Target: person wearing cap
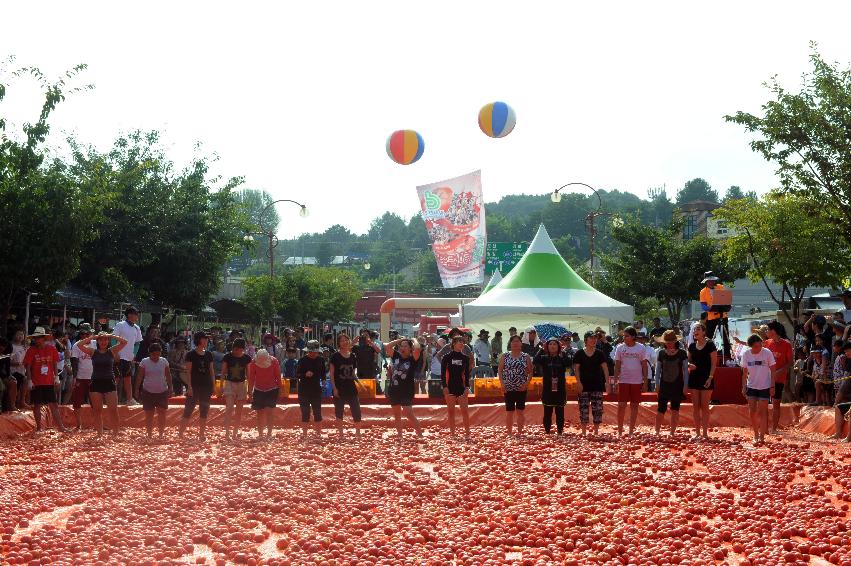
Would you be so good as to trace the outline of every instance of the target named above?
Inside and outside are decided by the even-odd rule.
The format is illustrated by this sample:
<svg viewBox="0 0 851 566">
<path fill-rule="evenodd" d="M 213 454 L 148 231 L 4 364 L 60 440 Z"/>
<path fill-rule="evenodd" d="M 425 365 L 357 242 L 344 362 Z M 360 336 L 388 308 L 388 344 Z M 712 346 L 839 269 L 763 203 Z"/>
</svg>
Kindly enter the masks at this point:
<svg viewBox="0 0 851 566">
<path fill-rule="evenodd" d="M 309 340 L 306 345 L 306 353 L 298 363 L 296 373 L 298 380 L 298 397 L 301 414 L 302 440 L 306 439 L 311 412 L 313 416 L 313 426 L 317 439 L 321 438 L 321 428 L 322 416 L 321 412 L 322 392 L 322 386 L 326 373 L 326 365 L 324 357 L 320 356 L 321 350 L 319 342 L 315 340 Z"/>
<path fill-rule="evenodd" d="M 162 355 L 162 343 L 153 341 L 147 348 L 148 355 L 140 361 L 135 393 L 137 398 L 141 399 L 145 414 L 146 436 L 149 441 L 152 439 L 154 410 L 157 414 L 158 438 L 163 439 L 169 399 L 173 391 L 171 376 L 168 362 Z"/>
<path fill-rule="evenodd" d="M 111 421 L 109 425 L 113 438 L 117 437 L 120 426 L 120 421 L 117 407 L 118 403 L 114 369 L 119 360 L 119 351 L 127 345 L 125 338 L 102 331 L 95 337 L 90 336 L 77 342 L 76 346 L 84 353 L 91 357 L 92 369 L 91 383 L 89 392 L 94 420 L 98 439 L 103 435 L 103 425 L 102 410 L 105 403 Z M 110 346 L 113 339 L 117 342 L 114 346 Z M 95 347 L 90 344 L 94 339 Z"/>
<path fill-rule="evenodd" d="M 203 443 L 206 439 L 206 423 L 214 387 L 215 378 L 212 354 L 207 350 L 208 336 L 204 331 L 197 331 L 193 337 L 195 348 L 186 355 L 185 361 L 189 378 L 187 384 L 187 393 L 182 417 L 179 427 L 178 438 L 182 439 L 190 418 L 197 404 L 199 408 L 199 440 Z"/>
<path fill-rule="evenodd" d="M 589 420 L 589 407 L 593 417 L 593 435 L 598 436 L 603 414 L 603 398 L 609 378 L 608 366 L 605 354 L 597 346 L 598 336 L 596 332 L 589 331 L 584 334 L 584 347 L 573 354 L 573 372 L 577 377 L 579 413 L 582 435 L 586 437 Z"/>
<path fill-rule="evenodd" d="M 62 422 L 59 411 L 55 386 L 56 376 L 56 365 L 59 360 L 59 354 L 55 347 L 48 340 L 49 336 L 42 327 L 37 327 L 34 333 L 29 336 L 32 342 L 23 359 L 23 364 L 26 369 L 29 380 L 32 384 L 30 395 L 36 426 L 36 432 L 42 431 L 41 416 L 41 409 L 45 404 L 52 415 L 57 430 L 63 432 L 67 431 Z"/>
<path fill-rule="evenodd" d="M 489 330 L 481 329 L 475 342 L 472 346 L 475 360 L 475 368 L 473 373 L 473 377 L 493 377 L 491 362 L 491 348 L 489 338 Z"/>
<path fill-rule="evenodd" d="M 702 283 L 705 287 L 700 291 L 699 300 L 703 311 L 707 313 L 706 328 L 706 335 L 711 341 L 714 337 L 716 331 L 720 326 L 725 359 L 729 359 L 731 349 L 728 324 L 728 313 L 712 311 L 713 301 L 713 294 L 715 290 L 725 289 L 719 278 L 711 271 L 706 271 Z"/>
<path fill-rule="evenodd" d="M 675 436 L 678 425 L 681 402 L 686 398 L 688 369 L 688 354 L 680 346 L 681 337 L 672 330 L 668 330 L 655 340 L 665 346 L 658 354 L 656 364 L 656 373 L 658 381 L 657 404 L 657 412 L 655 426 L 656 436 L 660 435 L 662 423 L 669 404 L 671 409 L 671 437 Z"/>
<path fill-rule="evenodd" d="M 614 376 L 618 384 L 618 412 L 617 416 L 618 428 L 618 435 L 622 437 L 627 403 L 630 405 L 629 435 L 634 435 L 643 385 L 648 376 L 649 364 L 646 347 L 636 342 L 637 331 L 631 326 L 624 329 L 623 334 L 624 341 L 615 348 L 615 361 Z"/>
<path fill-rule="evenodd" d="M 281 373 L 280 362 L 265 349 L 259 349 L 253 360 L 248 366 L 248 387 L 252 395 L 251 407 L 256 411 L 256 424 L 258 433 L 257 440 L 269 441 L 272 439 L 275 410 L 280 391 L 281 381 Z"/>
<path fill-rule="evenodd" d="M 82 423 L 81 406 L 89 397 L 90 388 L 93 369 L 91 356 L 81 350 L 78 346 L 79 341 L 88 338 L 93 334 L 91 326 L 87 323 L 79 324 L 78 331 L 78 340 L 73 346 L 71 350 L 71 359 L 73 379 L 72 392 L 72 407 L 75 417 L 77 423 L 76 428 L 78 431 L 82 430 Z"/>
<path fill-rule="evenodd" d="M 835 402 L 834 406 L 835 418 L 835 432 L 831 439 L 840 440 L 847 443 L 851 442 L 851 422 L 849 422 L 847 435 L 843 435 L 844 426 L 851 408 L 851 342 L 845 342 L 841 344 L 842 354 L 836 359 L 833 376 L 835 395 Z"/>
<path fill-rule="evenodd" d="M 222 358 L 220 375 L 223 382 L 222 396 L 225 400 L 224 427 L 225 433 L 225 441 L 238 439 L 240 434 L 241 421 L 244 404 L 248 398 L 247 382 L 247 368 L 252 359 L 246 352 L 246 343 L 244 339 L 238 338 L 232 343 L 232 350 Z M 231 436 L 231 426 L 233 422 L 233 426 Z"/>
<path fill-rule="evenodd" d="M 450 330 L 445 340 L 446 343 L 436 354 L 441 361 L 444 356 L 453 350 L 452 341 L 457 335 L 465 339 L 462 351 L 468 357 L 470 366 L 470 371 L 472 372 L 475 365 L 475 355 L 471 347 L 467 343 L 463 331 L 456 327 Z"/>
<path fill-rule="evenodd" d="M 119 396 L 123 392 L 125 405 L 131 406 L 139 404 L 133 398 L 133 375 L 136 344 L 143 341 L 141 330 L 137 323 L 139 318 L 139 312 L 134 306 L 130 306 L 124 310 L 125 320 L 116 324 L 112 333 L 125 339 L 125 345 L 119 352 L 118 372 L 119 378 Z"/>
<path fill-rule="evenodd" d="M 538 337 L 536 328 L 533 325 L 526 328 L 522 341 L 523 345 L 522 350 L 533 359 L 540 350 L 542 345 L 540 340 Z"/>
<path fill-rule="evenodd" d="M 543 425 L 546 434 L 550 434 L 552 430 L 552 416 L 555 412 L 556 431 L 559 436 L 563 435 L 564 425 L 564 409 L 566 402 L 566 373 L 569 366 L 569 362 L 562 352 L 560 340 L 555 337 L 550 337 L 533 360 L 534 366 L 541 369 L 542 383 Z"/>
</svg>

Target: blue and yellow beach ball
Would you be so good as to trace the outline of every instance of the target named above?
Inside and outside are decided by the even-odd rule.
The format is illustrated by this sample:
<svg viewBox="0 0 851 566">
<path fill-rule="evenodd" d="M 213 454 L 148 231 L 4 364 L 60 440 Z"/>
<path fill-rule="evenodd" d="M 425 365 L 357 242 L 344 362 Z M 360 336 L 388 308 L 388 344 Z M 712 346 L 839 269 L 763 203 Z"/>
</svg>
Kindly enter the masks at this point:
<svg viewBox="0 0 851 566">
<path fill-rule="evenodd" d="M 499 138 L 507 136 L 514 129 L 516 122 L 516 118 L 514 110 L 506 103 L 497 101 L 484 105 L 479 112 L 479 125 L 481 130 L 490 137 L 495 138 Z"/>
<path fill-rule="evenodd" d="M 424 151 L 424 142 L 422 136 L 417 132 L 413 130 L 399 130 L 392 133 L 387 139 L 386 148 L 388 156 L 394 161 L 399 164 L 408 165 L 413 163 L 420 159 Z"/>
</svg>

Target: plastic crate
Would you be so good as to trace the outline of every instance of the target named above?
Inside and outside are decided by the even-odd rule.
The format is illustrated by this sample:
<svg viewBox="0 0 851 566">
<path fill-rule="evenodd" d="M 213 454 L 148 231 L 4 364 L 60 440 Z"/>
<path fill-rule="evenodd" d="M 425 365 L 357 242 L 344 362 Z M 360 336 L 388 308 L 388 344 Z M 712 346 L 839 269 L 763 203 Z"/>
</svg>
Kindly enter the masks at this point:
<svg viewBox="0 0 851 566">
<path fill-rule="evenodd" d="M 476 397 L 489 398 L 499 398 L 503 397 L 503 393 L 500 382 L 498 378 L 476 378 L 474 381 L 474 389 Z"/>
</svg>

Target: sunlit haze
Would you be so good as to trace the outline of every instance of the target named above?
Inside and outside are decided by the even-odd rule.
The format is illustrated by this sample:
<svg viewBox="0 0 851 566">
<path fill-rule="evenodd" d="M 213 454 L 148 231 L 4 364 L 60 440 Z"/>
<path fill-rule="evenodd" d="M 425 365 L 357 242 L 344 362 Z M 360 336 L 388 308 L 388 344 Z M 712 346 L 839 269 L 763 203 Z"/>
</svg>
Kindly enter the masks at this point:
<svg viewBox="0 0 851 566">
<path fill-rule="evenodd" d="M 17 56 L 14 66 L 37 65 L 51 78 L 78 62 L 90 65 L 82 78 L 97 88 L 71 96 L 55 112 L 51 145 L 60 150 L 68 133 L 106 150 L 119 133 L 137 129 L 162 129 L 170 157 L 182 165 L 191 157 L 196 140 L 220 157 L 214 172 L 227 176 L 244 176 L 247 186 L 306 203 L 311 213 L 304 221 L 293 207 L 280 207 L 282 238 L 340 223 L 359 233 L 387 209 L 408 218 L 419 211 L 415 186 L 481 169 L 486 201 L 517 192 L 541 194 L 571 180 L 645 196 L 648 188 L 666 185 L 670 197 L 689 179 L 701 176 L 722 193 L 732 184 L 763 193 L 776 183 L 772 167 L 750 151 L 748 135 L 738 126 L 726 124 L 722 115 L 740 110 L 756 111 L 769 95 L 762 83 L 774 74 L 793 89 L 809 66 L 810 40 L 816 41 L 827 61 L 851 62 L 851 6 L 840 2 L 802 11 L 800 2 L 633 3 L 403 2 L 315 2 L 291 3 L 207 3 L 171 2 L 121 3 L 14 3 L 4 6 L 0 54 Z M 31 80 L 13 79 L 2 104 L 13 135 L 25 121 L 36 119 L 40 101 Z M 505 139 L 489 139 L 477 127 L 478 107 L 495 99 L 509 102 L 517 112 L 517 128 Z M 389 133 L 404 127 L 420 131 L 427 147 L 421 161 L 407 167 L 392 163 L 384 148 Z"/>
</svg>

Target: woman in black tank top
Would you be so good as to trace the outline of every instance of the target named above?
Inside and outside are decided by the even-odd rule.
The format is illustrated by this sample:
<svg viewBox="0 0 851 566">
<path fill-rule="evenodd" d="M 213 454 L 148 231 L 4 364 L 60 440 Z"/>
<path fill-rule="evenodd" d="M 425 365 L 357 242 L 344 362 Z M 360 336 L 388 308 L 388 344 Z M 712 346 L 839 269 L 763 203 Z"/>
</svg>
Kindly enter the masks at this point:
<svg viewBox="0 0 851 566">
<path fill-rule="evenodd" d="M 105 402 L 109 414 L 111 418 L 110 427 L 113 437 L 117 436 L 120 426 L 117 405 L 117 395 L 115 383 L 114 365 L 118 358 L 118 351 L 128 342 L 124 338 L 101 331 L 96 337 L 90 336 L 78 342 L 77 347 L 92 358 L 92 379 L 89 394 L 98 439 L 103 435 L 103 424 L 102 409 Z M 113 339 L 117 341 L 116 345 L 109 347 Z M 96 347 L 92 348 L 91 343 L 95 339 Z"/>
</svg>

